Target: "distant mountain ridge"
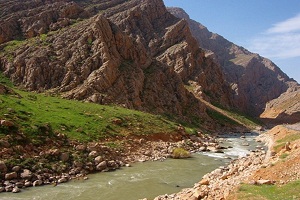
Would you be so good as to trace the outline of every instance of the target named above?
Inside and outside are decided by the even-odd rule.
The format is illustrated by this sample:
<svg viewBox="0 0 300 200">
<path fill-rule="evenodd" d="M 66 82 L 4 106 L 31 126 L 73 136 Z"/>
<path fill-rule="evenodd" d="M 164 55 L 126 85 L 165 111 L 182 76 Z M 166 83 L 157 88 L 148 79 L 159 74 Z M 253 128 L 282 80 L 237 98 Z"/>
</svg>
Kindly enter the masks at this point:
<svg viewBox="0 0 300 200">
<path fill-rule="evenodd" d="M 297 90 L 299 84 L 294 80 L 290 78 L 284 73 L 273 62 L 266 58 L 259 56 L 258 54 L 252 53 L 242 47 L 238 46 L 219 35 L 211 32 L 203 25 L 189 18 L 188 14 L 182 8 L 172 8 L 172 7 L 167 10 L 176 17 L 185 19 L 189 24 L 192 34 L 197 40 L 200 46 L 201 47 L 206 50 L 206 55 L 213 58 L 221 67 L 225 76 L 226 81 L 229 83 L 233 92 L 233 101 L 236 108 L 238 108 L 247 113 L 254 116 L 259 116 L 264 111 L 266 103 L 279 97 L 283 92 Z"/>
</svg>

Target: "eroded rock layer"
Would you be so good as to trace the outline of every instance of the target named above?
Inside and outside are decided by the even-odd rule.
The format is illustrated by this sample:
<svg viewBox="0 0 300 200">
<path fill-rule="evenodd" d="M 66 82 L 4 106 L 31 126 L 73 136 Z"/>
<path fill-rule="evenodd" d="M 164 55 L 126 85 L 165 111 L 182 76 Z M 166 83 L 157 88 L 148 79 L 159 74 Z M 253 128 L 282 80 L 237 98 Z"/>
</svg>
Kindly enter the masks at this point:
<svg viewBox="0 0 300 200">
<path fill-rule="evenodd" d="M 211 32 L 203 25 L 189 18 L 189 17 L 181 8 L 167 8 L 171 13 L 179 18 L 187 19 L 192 33 L 202 48 L 206 49 L 206 55 L 213 58 L 221 66 L 225 76 L 226 81 L 229 83 L 233 92 L 232 99 L 236 108 L 253 116 L 259 116 L 264 111 L 266 103 L 278 97 L 289 89 L 297 87 L 297 82 L 290 78 L 277 67 L 273 62 L 266 58 L 259 56 L 258 54 L 252 53 L 242 47 L 238 46 L 219 35 Z"/>
<path fill-rule="evenodd" d="M 225 82 L 220 67 L 210 58 L 205 57 L 204 51 L 200 49 L 192 35 L 186 21 L 178 19 L 169 13 L 161 0 L 135 0 L 127 1 L 123 0 L 107 1 L 32 1 L 28 0 L 21 3 L 12 0 L 10 5 L 1 0 L 1 17 L 2 21 L 0 35 L 1 48 L 1 70 L 17 84 L 21 85 L 30 90 L 39 91 L 50 90 L 61 94 L 66 98 L 90 101 L 103 104 L 113 103 L 131 108 L 158 113 L 175 114 L 181 118 L 188 120 L 195 117 L 209 119 L 205 112 L 205 106 L 190 92 L 185 88 L 191 80 L 197 87 L 199 96 L 226 106 L 230 106 L 229 89 Z M 17 38 L 26 40 L 12 40 Z"/>
</svg>

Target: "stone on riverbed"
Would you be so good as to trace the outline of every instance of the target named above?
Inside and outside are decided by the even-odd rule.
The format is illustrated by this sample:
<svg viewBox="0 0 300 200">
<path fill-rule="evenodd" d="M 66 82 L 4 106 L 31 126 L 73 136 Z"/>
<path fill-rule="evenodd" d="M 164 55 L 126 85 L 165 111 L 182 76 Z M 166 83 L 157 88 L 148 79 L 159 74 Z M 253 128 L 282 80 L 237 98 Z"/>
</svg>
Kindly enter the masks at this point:
<svg viewBox="0 0 300 200">
<path fill-rule="evenodd" d="M 98 171 L 102 171 L 106 169 L 107 167 L 107 162 L 105 161 L 100 162 L 96 167 L 97 172 Z"/>
<path fill-rule="evenodd" d="M 269 185 L 273 184 L 273 181 L 269 180 L 258 180 L 256 183 L 259 185 Z"/>
<path fill-rule="evenodd" d="M 5 174 L 5 179 L 8 180 L 16 179 L 17 177 L 17 173 L 16 172 L 13 172 Z"/>
<path fill-rule="evenodd" d="M 33 182 L 33 186 L 36 187 L 37 186 L 41 186 L 43 184 L 42 180 L 37 180 Z"/>
<path fill-rule="evenodd" d="M 21 191 L 17 186 L 12 189 L 12 193 L 19 193 Z"/>
</svg>

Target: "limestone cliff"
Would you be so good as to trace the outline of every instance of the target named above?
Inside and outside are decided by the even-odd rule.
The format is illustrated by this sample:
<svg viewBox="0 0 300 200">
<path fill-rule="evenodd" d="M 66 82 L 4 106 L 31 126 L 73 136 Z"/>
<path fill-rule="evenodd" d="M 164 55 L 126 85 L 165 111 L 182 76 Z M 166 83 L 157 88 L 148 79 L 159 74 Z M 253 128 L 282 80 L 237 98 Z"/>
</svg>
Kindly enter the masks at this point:
<svg viewBox="0 0 300 200">
<path fill-rule="evenodd" d="M 174 114 L 182 119 L 189 120 L 197 118 L 205 120 L 208 125 L 210 120 L 205 111 L 205 106 L 185 88 L 191 81 L 197 86 L 199 95 L 203 98 L 220 103 L 226 106 L 230 105 L 229 92 L 220 67 L 214 63 L 212 59 L 204 56 L 204 51 L 199 48 L 196 41 L 192 36 L 186 21 L 178 19 L 169 13 L 161 0 L 134 0 L 128 1 L 124 0 L 106 1 L 102 0 L 94 1 L 89 0 L 81 1 L 35 1 L 27 0 L 22 2 L 10 1 L 12 5 L 1 1 L 1 32 L 1 50 L 0 69 L 16 83 L 30 90 L 39 91 L 51 91 L 62 95 L 67 98 L 89 101 L 104 104 L 116 104 L 131 108 L 164 114 Z M 28 38 L 24 40 L 5 42 L 18 38 Z M 15 26 L 9 27 L 15 22 Z"/>
<path fill-rule="evenodd" d="M 252 53 L 242 47 L 236 45 L 217 34 L 211 32 L 203 25 L 189 18 L 189 17 L 181 8 L 167 8 L 171 13 L 179 18 L 183 18 L 188 21 L 192 34 L 197 40 L 202 48 L 206 49 L 206 55 L 213 58 L 217 62 L 220 64 L 225 75 L 225 79 L 231 86 L 233 93 L 232 97 L 235 107 L 254 116 L 259 116 L 264 111 L 266 103 L 278 97 L 289 89 L 297 87 L 297 82 L 291 79 L 276 66 L 273 62 L 266 58 L 262 57 L 257 54 Z"/>
</svg>

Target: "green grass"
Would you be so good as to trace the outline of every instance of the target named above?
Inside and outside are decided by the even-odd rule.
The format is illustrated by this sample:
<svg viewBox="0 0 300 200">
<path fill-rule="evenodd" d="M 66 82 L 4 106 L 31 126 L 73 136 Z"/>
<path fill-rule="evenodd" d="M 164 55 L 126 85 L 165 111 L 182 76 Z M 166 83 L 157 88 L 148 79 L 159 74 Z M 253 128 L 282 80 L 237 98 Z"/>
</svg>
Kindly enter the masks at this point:
<svg viewBox="0 0 300 200">
<path fill-rule="evenodd" d="M 282 186 L 272 185 L 263 185 L 259 186 L 253 185 L 244 184 L 240 187 L 238 192 L 237 193 L 237 197 L 242 200 L 246 199 L 253 200 L 296 200 L 300 199 L 300 181 L 295 181 Z"/>
<path fill-rule="evenodd" d="M 300 134 L 296 134 L 298 133 L 294 134 L 288 135 L 287 136 L 280 140 L 277 140 L 276 143 L 277 143 L 274 147 L 275 152 L 279 152 L 285 145 L 288 142 L 292 142 L 296 140 L 300 139 Z"/>
<path fill-rule="evenodd" d="M 281 154 L 279 157 L 280 159 L 284 159 L 288 157 L 289 154 L 285 153 Z"/>
<path fill-rule="evenodd" d="M 256 118 L 246 115 L 243 113 L 235 109 L 229 109 L 225 108 L 221 105 L 214 102 L 213 105 L 220 109 L 222 109 L 223 112 L 244 124 L 248 127 L 253 129 L 258 126 L 261 126 L 263 123 Z"/>
<path fill-rule="evenodd" d="M 41 133 L 45 126 L 51 126 L 51 131 L 55 133 L 63 133 L 72 139 L 76 139 L 80 141 L 86 141 L 108 137 L 123 136 L 130 134 L 140 135 L 147 134 L 165 133 L 167 132 L 174 133 L 178 125 L 158 115 L 153 115 L 146 113 L 114 106 L 106 106 L 90 103 L 86 103 L 73 100 L 68 100 L 50 96 L 43 94 L 39 94 L 17 90 L 14 90 L 23 97 L 19 98 L 9 95 L 0 95 L 0 118 L 10 120 L 17 124 L 18 128 L 28 136 L 34 137 Z M 8 133 L 8 130 L 0 129 L 0 137 Z"/>
<path fill-rule="evenodd" d="M 217 120 L 220 124 L 225 126 L 225 125 L 229 124 L 234 125 L 240 125 L 237 122 L 220 113 L 216 111 L 211 109 L 207 109 L 207 113 L 212 119 Z"/>
<path fill-rule="evenodd" d="M 172 153 L 172 158 L 178 159 L 183 158 L 187 158 L 191 156 L 189 152 L 189 151 L 186 150 L 182 148 L 175 148 Z"/>
<path fill-rule="evenodd" d="M 13 85 L 11 81 L 1 73 L 0 74 L 0 84 L 1 84 L 5 85 L 9 87 L 13 87 Z"/>
</svg>

